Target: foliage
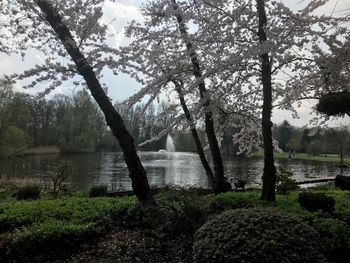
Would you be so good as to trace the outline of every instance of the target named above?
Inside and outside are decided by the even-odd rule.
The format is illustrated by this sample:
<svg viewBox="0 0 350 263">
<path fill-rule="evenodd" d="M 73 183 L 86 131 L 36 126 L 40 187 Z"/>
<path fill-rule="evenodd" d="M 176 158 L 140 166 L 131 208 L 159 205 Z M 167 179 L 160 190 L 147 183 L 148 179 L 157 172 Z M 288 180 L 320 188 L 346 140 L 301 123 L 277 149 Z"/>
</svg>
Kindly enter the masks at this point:
<svg viewBox="0 0 350 263">
<path fill-rule="evenodd" d="M 321 210 L 321 211 L 329 213 L 333 213 L 334 211 L 335 203 L 335 199 L 332 197 L 325 195 L 327 194 L 321 193 L 306 192 L 303 192 L 299 193 L 298 201 L 300 205 L 309 211 L 314 212 Z"/>
<path fill-rule="evenodd" d="M 34 154 L 55 153 L 61 150 L 67 152 L 77 152 L 114 151 L 121 150 L 120 146 L 110 130 L 104 124 L 104 119 L 98 107 L 86 90 L 81 90 L 69 96 L 61 94 L 53 96 L 50 100 L 30 96 L 24 93 L 16 93 L 7 98 L 8 104 L 6 110 L 7 116 L 1 120 L 6 123 L 3 134 L 0 138 L 0 155 L 8 156 L 21 150 L 20 154 Z M 137 145 L 149 140 L 167 127 L 175 118 L 174 114 L 170 114 L 166 111 L 171 105 L 167 102 L 163 101 L 157 105 L 157 111 L 154 103 L 150 105 L 145 112 L 144 104 L 140 103 L 130 108 L 119 104 L 115 106 L 121 114 Z M 185 150 L 196 151 L 191 135 L 187 131 L 173 130 L 177 137 L 176 146 Z M 144 150 L 158 150 L 164 148 L 166 136 L 162 136 L 159 140 L 139 147 Z M 33 147 L 37 148 L 25 150 Z"/>
<path fill-rule="evenodd" d="M 189 233 L 194 233 L 200 226 L 204 224 L 205 218 L 204 210 L 201 205 L 200 199 L 196 193 L 189 190 L 175 189 L 168 189 L 160 193 L 157 197 L 157 202 L 160 209 L 160 214 L 164 217 L 161 223 L 161 231 L 168 234 Z"/>
<path fill-rule="evenodd" d="M 195 233 L 194 250 L 194 262 L 237 262 L 239 261 L 250 262 L 321 262 L 323 258 L 320 250 L 319 237 L 316 231 L 296 217 L 288 214 L 269 209 L 238 209 L 227 211 L 209 221 Z"/>
<path fill-rule="evenodd" d="M 290 191 L 297 190 L 298 188 L 298 186 L 295 180 L 291 178 L 293 174 L 292 172 L 280 166 L 276 175 L 276 189 L 277 193 L 282 194 L 286 194 Z"/>
<path fill-rule="evenodd" d="M 309 224 L 316 229 L 320 236 L 324 252 L 330 260 L 336 260 L 336 262 L 345 262 L 350 255 L 350 225 L 343 220 L 350 222 L 350 196 L 348 192 L 335 191 L 334 188 L 322 189 L 322 192 L 327 191 L 327 195 L 331 196 L 336 200 L 334 216 L 332 216 L 326 213 L 309 212 L 301 207 L 298 202 L 298 192 L 291 192 L 287 195 L 277 195 L 277 202 L 274 204 L 266 203 L 259 200 L 259 192 L 233 193 L 225 193 L 210 198 L 205 202 L 216 202 L 217 199 L 221 201 L 226 206 L 222 206 L 224 210 L 230 209 L 243 200 L 243 204 L 248 201 L 251 207 L 272 207 L 281 211 L 296 215 L 303 221 Z"/>
<path fill-rule="evenodd" d="M 289 122 L 285 120 L 282 123 L 282 124 L 275 128 L 276 138 L 279 144 L 279 148 L 285 151 L 291 150 L 292 149 L 287 146 L 291 138 L 292 138 L 293 128 Z"/>
<path fill-rule="evenodd" d="M 81 198 L 73 197 L 60 200 L 47 200 L 19 203 L 5 203 L 0 205 L 0 234 L 4 240 L 4 245 L 0 247 L 0 255 L 8 254 L 15 259 L 28 260 L 29 262 L 37 260 L 46 261 L 48 256 L 48 258 L 69 252 L 83 243 L 92 241 L 94 236 L 102 233 L 114 222 L 118 225 L 127 224 L 126 217 L 127 210 L 134 206 L 135 202 L 135 198 L 131 197 L 121 198 Z M 28 258 L 23 256 L 28 254 Z"/>
<path fill-rule="evenodd" d="M 341 175 L 337 175 L 335 179 L 335 187 L 340 188 L 342 190 L 350 190 L 350 177 L 345 176 Z"/>
<path fill-rule="evenodd" d="M 8 249 L 6 253 L 8 258 L 19 259 L 23 262 L 45 262 L 49 259 L 54 259 L 58 257 L 62 258 L 76 248 L 83 242 L 92 242 L 100 230 L 93 224 L 74 224 L 61 221 L 48 221 L 43 223 L 34 225 L 30 228 L 15 232 L 7 246 Z"/>
<path fill-rule="evenodd" d="M 136 202 L 135 198 L 131 197 L 117 198 L 87 198 L 87 194 L 81 193 L 69 198 L 28 202 L 14 202 L 5 198 L 0 206 L 0 238 L 1 242 L 0 249 L 0 258 L 2 253 L 17 248 L 9 247 L 14 237 L 23 240 L 30 240 L 27 236 L 21 238 L 21 232 L 33 234 L 36 230 L 43 231 L 54 240 L 61 230 L 66 233 L 71 231 L 64 228 L 65 225 L 72 230 L 71 234 L 67 234 L 64 238 L 69 242 L 78 239 L 76 245 L 91 241 L 84 238 L 90 235 L 99 235 L 112 224 L 129 228 L 145 228 L 160 237 L 177 235 L 186 231 L 192 233 L 205 222 L 207 217 L 211 218 L 224 210 L 243 208 L 272 208 L 295 215 L 304 222 L 311 225 L 319 233 L 323 251 L 331 261 L 340 262 L 346 262 L 349 256 L 350 246 L 350 225 L 344 221 L 350 222 L 350 193 L 346 191 L 339 191 L 330 188 L 321 190 L 336 199 L 335 210 L 333 216 L 326 213 L 310 212 L 298 205 L 298 193 L 293 191 L 286 195 L 278 195 L 276 204 L 263 202 L 259 198 L 259 192 L 255 191 L 238 193 L 232 192 L 216 195 L 198 196 L 194 190 L 184 191 L 163 191 L 156 196 L 157 202 L 161 205 L 159 209 L 146 209 Z M 65 251 L 58 252 L 54 247 L 51 255 L 71 252 L 69 245 Z M 38 237 L 38 241 L 32 240 L 33 244 L 45 239 L 45 237 Z M 79 232 L 80 237 L 76 236 L 73 232 Z M 21 245 L 29 242 L 21 241 Z M 67 243 L 62 241 L 62 246 Z M 3 194 L 10 195 L 11 192 Z M 51 242 L 46 239 L 47 244 Z M 28 250 L 28 255 L 32 253 Z M 72 249 L 76 246 L 72 245 Z M 38 254 L 42 254 L 39 250 Z"/>
<path fill-rule="evenodd" d="M 107 196 L 107 186 L 105 185 L 100 185 L 98 186 L 92 186 L 90 189 L 89 193 L 89 197 L 103 197 Z"/>
<path fill-rule="evenodd" d="M 53 176 L 50 177 L 53 185 L 53 189 L 51 191 L 53 198 L 57 198 L 59 194 L 62 189 L 64 181 L 66 180 L 71 173 L 71 170 L 72 168 L 70 164 L 66 162 L 63 162 L 58 165 L 56 172 Z"/>
<path fill-rule="evenodd" d="M 121 198 L 81 198 L 73 197 L 71 198 L 52 200 L 45 200 L 32 202 L 18 203 L 5 203 L 0 205 L 0 232 L 11 231 L 24 227 L 29 228 L 36 223 L 42 223 L 50 219 L 58 220 L 80 224 L 81 223 L 94 223 L 100 226 L 102 226 L 110 222 L 112 218 L 117 218 L 120 216 L 135 203 L 135 199 L 133 197 Z"/>
<path fill-rule="evenodd" d="M 342 115 L 346 114 L 350 114 L 350 94 L 347 90 L 342 92 L 332 93 L 333 92 L 324 95 L 320 98 L 318 103 L 316 107 L 318 111 L 327 115 L 332 116 Z"/>
<path fill-rule="evenodd" d="M 6 131 L 3 136 L 0 140 L 0 157 L 8 157 L 12 155 L 21 150 L 25 149 L 27 145 L 27 137 L 24 132 L 24 131 L 20 129 L 15 126 L 11 126 L 7 127 Z"/>
<path fill-rule="evenodd" d="M 251 193 L 247 193 L 249 194 L 243 195 L 221 194 L 217 195 L 211 199 L 209 203 L 209 207 L 211 210 L 218 211 L 233 209 L 244 208 L 250 208 L 255 207 L 256 203 L 256 195 Z"/>
<path fill-rule="evenodd" d="M 40 197 L 41 191 L 41 187 L 38 185 L 28 185 L 26 186 L 21 187 L 16 191 L 15 195 L 17 200 L 24 200 L 33 199 L 31 200 L 39 199 Z"/>
</svg>

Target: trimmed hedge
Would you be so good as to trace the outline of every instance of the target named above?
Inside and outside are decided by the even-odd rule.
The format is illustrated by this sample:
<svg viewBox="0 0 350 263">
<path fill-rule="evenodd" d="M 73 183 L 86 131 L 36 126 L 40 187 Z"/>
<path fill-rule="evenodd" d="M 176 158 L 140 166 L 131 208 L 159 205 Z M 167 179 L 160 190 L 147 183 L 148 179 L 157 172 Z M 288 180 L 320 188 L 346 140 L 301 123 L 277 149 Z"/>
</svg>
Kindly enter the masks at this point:
<svg viewBox="0 0 350 263">
<path fill-rule="evenodd" d="M 296 217 L 288 214 L 269 209 L 237 209 L 227 211 L 209 221 L 196 232 L 194 244 L 194 261 L 198 263 L 223 262 L 221 263 L 230 262 L 270 262 L 292 262 L 296 263 L 300 262 L 322 262 L 324 259 L 320 251 L 319 237 L 316 231 Z"/>
<path fill-rule="evenodd" d="M 342 190 L 350 190 L 350 177 L 341 175 L 337 175 L 335 179 L 335 187 L 340 188 Z"/>
<path fill-rule="evenodd" d="M 306 209 L 311 212 L 315 212 L 320 210 L 324 212 L 331 213 L 333 213 L 335 208 L 335 199 L 332 197 L 325 195 L 327 194 L 321 193 L 306 192 L 303 192 L 299 193 L 298 201 L 300 205 Z"/>
<path fill-rule="evenodd" d="M 26 186 L 20 187 L 15 194 L 16 199 L 19 200 L 35 200 L 40 198 L 41 190 L 40 186 L 36 185 L 28 185 Z"/>
<path fill-rule="evenodd" d="M 89 197 L 106 197 L 107 195 L 107 193 L 108 189 L 106 185 L 98 185 L 100 186 L 95 186 L 91 187 L 89 193 Z"/>
<path fill-rule="evenodd" d="M 221 211 L 230 209 L 245 208 L 250 208 L 255 207 L 257 201 L 256 200 L 256 196 L 248 193 L 242 195 L 242 194 L 235 193 L 235 194 L 230 193 L 226 193 L 224 194 L 220 194 L 214 197 L 209 203 L 209 208 L 212 210 L 217 211 Z"/>
</svg>

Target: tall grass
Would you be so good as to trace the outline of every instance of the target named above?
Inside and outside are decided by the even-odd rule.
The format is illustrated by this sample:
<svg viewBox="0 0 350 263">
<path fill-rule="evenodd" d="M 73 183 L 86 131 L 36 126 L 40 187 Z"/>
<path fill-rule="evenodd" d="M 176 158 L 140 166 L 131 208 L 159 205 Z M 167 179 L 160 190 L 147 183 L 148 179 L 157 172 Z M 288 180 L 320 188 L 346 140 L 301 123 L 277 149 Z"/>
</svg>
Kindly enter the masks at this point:
<svg viewBox="0 0 350 263">
<path fill-rule="evenodd" d="M 32 155 L 37 155 L 54 154 L 60 154 L 61 152 L 60 148 L 56 146 L 41 146 L 36 148 L 30 149 L 29 149 L 19 152 L 16 154 L 17 156 Z"/>
</svg>

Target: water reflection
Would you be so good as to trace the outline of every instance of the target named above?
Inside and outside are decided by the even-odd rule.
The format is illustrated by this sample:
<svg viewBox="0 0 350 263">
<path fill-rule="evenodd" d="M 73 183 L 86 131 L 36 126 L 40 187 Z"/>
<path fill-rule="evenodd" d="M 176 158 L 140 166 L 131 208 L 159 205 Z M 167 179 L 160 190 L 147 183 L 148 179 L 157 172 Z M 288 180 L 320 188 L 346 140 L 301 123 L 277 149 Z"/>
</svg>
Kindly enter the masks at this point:
<svg viewBox="0 0 350 263">
<path fill-rule="evenodd" d="M 3 176 L 11 176 L 22 177 L 26 175 L 38 177 L 45 177 L 54 173 L 58 163 L 64 160 L 71 162 L 74 168 L 73 174 L 68 181 L 70 184 L 78 189 L 87 189 L 91 186 L 104 184 L 114 188 L 130 189 L 131 185 L 127 168 L 121 153 L 101 153 L 97 154 L 70 154 L 37 156 L 33 156 L 4 161 L 0 161 L 0 174 Z M 162 151 L 158 152 L 139 152 L 139 155 L 148 175 L 148 179 L 151 186 L 162 187 L 168 185 L 172 186 L 191 187 L 208 187 L 208 182 L 206 176 L 199 159 L 195 153 L 172 152 L 170 160 L 167 151 Z M 259 187 L 261 184 L 261 176 L 263 172 L 263 160 L 259 158 L 229 157 L 224 157 L 225 169 L 225 173 L 228 178 L 241 179 L 247 181 L 247 187 Z M 334 176 L 340 172 L 334 164 L 299 160 L 276 160 L 277 166 L 283 166 L 293 171 L 293 177 L 298 180 L 306 178 Z M 349 174 L 348 169 L 344 169 L 344 174 Z"/>
</svg>

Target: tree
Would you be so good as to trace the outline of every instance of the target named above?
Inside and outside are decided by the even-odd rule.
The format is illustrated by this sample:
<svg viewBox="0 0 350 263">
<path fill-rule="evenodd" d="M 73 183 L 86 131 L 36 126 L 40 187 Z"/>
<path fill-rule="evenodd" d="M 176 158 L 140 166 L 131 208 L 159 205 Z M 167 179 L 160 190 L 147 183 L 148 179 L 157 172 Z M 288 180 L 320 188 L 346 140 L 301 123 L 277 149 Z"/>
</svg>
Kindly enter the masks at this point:
<svg viewBox="0 0 350 263">
<path fill-rule="evenodd" d="M 84 80 L 92 95 L 98 104 L 105 116 L 107 124 L 112 130 L 114 135 L 118 140 L 123 150 L 124 157 L 129 170 L 132 186 L 136 196 L 145 205 L 151 205 L 155 203 L 147 180 L 146 172 L 137 154 L 134 144 L 134 140 L 126 128 L 123 120 L 110 101 L 100 83 L 91 65 L 91 61 L 87 60 L 82 51 L 82 45 L 87 42 L 96 49 L 96 41 L 105 39 L 106 29 L 98 24 L 98 20 L 101 16 L 101 1 L 85 0 L 87 1 L 76 1 L 68 3 L 58 3 L 54 6 L 50 1 L 44 0 L 36 0 L 32 2 L 20 1 L 1 3 L 2 11 L 11 14 L 10 21 L 8 28 L 11 28 L 12 24 L 22 23 L 19 28 L 15 29 L 18 33 L 17 39 L 30 33 L 34 41 L 30 41 L 26 35 L 27 42 L 20 44 L 25 49 L 32 45 L 39 50 L 43 50 L 47 47 L 40 47 L 40 40 L 44 39 L 44 41 L 51 40 L 50 44 L 51 52 L 60 56 L 66 56 L 62 54 L 68 53 L 70 58 L 74 62 L 67 67 L 60 67 L 59 63 L 52 65 L 48 64 L 48 68 L 37 66 L 35 70 L 27 73 L 25 77 L 48 72 L 48 77 L 52 67 L 62 75 L 63 80 L 72 75 L 79 74 Z M 74 34 L 81 38 L 79 44 L 68 27 L 74 23 L 76 25 Z M 86 16 L 78 17 L 80 12 L 75 12 L 76 8 L 79 10 L 83 9 L 84 4 L 87 7 Z M 71 11 L 70 16 L 66 13 L 61 15 L 58 10 L 67 10 Z M 53 81 L 53 85 L 51 89 L 59 85 L 62 81 Z M 22 16 L 25 17 L 24 22 L 17 18 Z M 56 40 L 60 41 L 61 45 L 57 47 Z M 57 80 L 57 75 L 48 79 Z M 100 70 L 97 65 L 94 69 L 98 72 Z M 52 35 L 48 37 L 44 35 L 48 32 Z M 86 22 L 82 25 L 76 24 L 80 22 Z M 31 86 L 37 85 L 35 81 Z M 92 60 L 96 57 L 92 55 Z M 38 43 L 34 43 L 37 39 Z M 71 69 L 73 71 L 68 74 Z M 48 24 L 51 29 L 48 29 Z"/>
<path fill-rule="evenodd" d="M 178 24 L 178 28 L 182 39 L 185 44 L 187 50 L 188 58 L 191 61 L 193 74 L 196 80 L 205 117 L 205 129 L 214 166 L 215 184 L 215 193 L 224 192 L 228 190 L 224 175 L 224 168 L 221 154 L 217 138 L 215 133 L 214 122 L 214 117 L 213 113 L 210 109 L 212 105 L 210 95 L 207 90 L 203 75 L 202 65 L 200 63 L 198 58 L 198 54 L 195 47 L 190 39 L 184 19 L 182 10 L 175 0 L 172 0 L 172 7 Z M 199 139 L 197 135 L 193 138 Z M 200 151 L 199 150 L 200 156 L 202 156 Z"/>
<path fill-rule="evenodd" d="M 309 59 L 305 52 L 311 42 L 323 43 L 333 26 L 340 21 L 334 18 L 317 16 L 312 13 L 326 2 L 318 0 L 311 1 L 303 10 L 294 12 L 280 2 L 267 1 L 264 6 L 271 20 L 261 32 L 265 32 L 266 40 L 260 39 L 256 29 L 259 22 L 256 2 L 248 1 L 217 1 L 154 1 L 145 6 L 146 21 L 144 26 L 134 22 L 128 27 L 127 36 L 137 38 L 129 47 L 130 52 L 121 56 L 121 71 L 129 73 L 146 86 L 128 101 L 137 101 L 146 94 L 150 96 L 150 100 L 154 99 L 162 92 L 168 92 L 172 86 L 168 85 L 170 77 L 183 81 L 183 92 L 190 98 L 193 118 L 196 122 L 201 119 L 199 113 L 207 111 L 203 105 L 209 99 L 210 105 L 209 109 L 215 117 L 222 113 L 235 119 L 241 129 L 232 137 L 240 146 L 240 152 L 250 151 L 263 146 L 262 122 L 265 127 L 271 126 L 269 116 L 273 107 L 294 110 L 295 91 L 284 87 L 294 75 L 299 75 L 300 64 L 307 64 Z M 270 83 L 271 95 L 264 97 L 272 102 L 266 102 L 265 112 L 261 107 L 264 99 L 260 85 L 261 81 L 261 60 L 265 53 L 272 56 L 273 61 L 264 61 L 270 63 L 270 70 L 265 64 L 264 85 L 266 91 Z M 209 93 L 204 98 L 198 99 L 199 92 L 198 87 L 202 82 Z M 197 62 L 202 73 L 195 76 L 193 68 Z M 220 126 L 216 123 L 216 134 L 222 134 Z M 141 79 L 137 72 L 142 72 L 145 77 Z M 264 123 L 257 116 L 262 116 L 264 111 Z"/>
<path fill-rule="evenodd" d="M 209 146 L 214 157 L 214 173 L 220 187 L 223 181 L 222 162 L 218 146 L 223 129 L 217 118 L 221 114 L 228 116 L 225 124 L 234 119 L 239 130 L 233 137 L 240 145 L 240 152 L 250 151 L 265 144 L 266 157 L 272 153 L 271 123 L 270 119 L 272 107 L 294 110 L 294 102 L 316 94 L 319 77 L 315 80 L 315 67 L 318 59 L 317 52 L 325 45 L 330 47 L 332 40 L 337 46 L 345 43 L 347 31 L 338 24 L 349 21 L 349 18 L 337 18 L 314 15 L 314 11 L 326 2 L 322 0 L 312 0 L 303 9 L 294 12 L 279 1 L 235 1 L 213 0 L 179 1 L 174 0 L 149 2 L 144 9 L 146 18 L 143 26 L 133 22 L 127 30 L 127 35 L 136 39 L 129 47 L 128 52 L 124 49 L 118 50 L 97 43 L 104 43 L 106 29 L 97 22 L 101 15 L 102 0 L 79 1 L 86 7 L 98 7 L 94 9 L 77 8 L 75 0 L 68 3 L 57 3 L 57 8 L 71 11 L 64 21 L 72 29 L 79 47 L 72 45 L 72 41 L 63 41 L 73 58 L 82 58 L 75 63 L 61 64 L 57 56 L 66 56 L 66 50 L 60 45 L 51 45 L 50 49 L 56 56 L 49 56 L 44 66 L 37 66 L 31 71 L 16 76 L 17 79 L 23 79 L 28 75 L 36 80 L 28 86 L 53 78 L 53 85 L 57 86 L 78 72 L 86 78 L 90 76 L 83 66 L 89 64 L 94 66 L 97 76 L 106 67 L 112 69 L 115 74 L 119 72 L 129 73 L 145 86 L 127 102 L 134 104 L 148 94 L 149 98 L 146 107 L 163 92 L 170 96 L 173 92 L 177 93 L 174 81 L 180 83 L 183 96 L 192 118 L 197 124 L 204 121 L 207 127 L 207 138 Z M 22 23 L 22 21 L 37 19 L 42 20 L 36 7 L 30 11 L 36 10 L 31 17 L 21 16 L 31 6 L 28 2 L 24 9 L 17 8 L 24 0 L 12 2 L 19 4 L 14 8 L 7 8 L 7 2 L 0 4 L 5 13 L 11 14 L 9 21 L 22 24 L 20 30 L 45 39 L 49 38 L 49 43 L 54 43 L 56 34 L 47 34 L 45 24 Z M 45 48 L 20 34 L 16 43 L 21 47 L 16 50 L 25 50 L 28 44 L 45 53 Z M 177 114 L 175 121 L 159 134 L 164 135 L 173 128 L 184 124 L 187 117 L 180 114 L 178 108 L 172 107 Z M 266 163 L 269 173 L 273 173 L 273 155 Z M 77 49 L 86 54 L 87 63 L 79 64 L 85 57 L 78 56 Z M 272 191 L 273 177 L 269 182 L 268 192 Z M 262 196 L 272 200 L 274 195 L 270 193 Z M 102 96 L 103 102 L 108 104 L 108 97 Z M 59 34 L 61 28 L 55 28 Z M 95 97 L 101 93 L 92 93 Z"/>
<path fill-rule="evenodd" d="M 10 118 L 11 120 L 10 114 L 12 106 L 14 95 L 14 94 L 12 86 L 5 83 L 0 82 L 0 140 L 4 137 L 10 124 Z"/>
<path fill-rule="evenodd" d="M 211 96 L 204 82 L 203 69 L 193 44 L 189 39 L 189 35 L 186 28 L 187 21 L 184 19 L 181 8 L 176 1 L 154 1 L 144 7 L 147 21 L 145 25 L 131 24 L 127 31 L 128 36 L 131 36 L 137 39 L 130 46 L 123 49 L 120 53 L 121 58 L 118 66 L 120 70 L 133 76 L 142 83 L 147 82 L 139 78 L 138 73 L 141 72 L 147 79 L 148 83 L 140 92 L 129 99 L 128 103 L 132 104 L 137 101 L 146 94 L 151 96 L 150 101 L 157 97 L 162 90 L 169 89 L 173 90 L 177 93 L 184 116 L 190 129 L 203 166 L 207 174 L 210 183 L 213 188 L 214 192 L 226 191 L 228 186 L 225 181 L 223 165 L 218 141 L 216 137 L 214 123 L 214 116 L 212 111 Z M 195 118 L 193 113 L 196 109 L 191 112 L 185 98 L 187 94 L 187 89 L 196 87 L 198 91 L 195 100 L 199 101 L 199 115 L 203 112 L 207 138 L 214 165 L 214 174 L 205 156 L 203 148 L 196 129 Z M 174 119 L 174 124 L 170 125 L 167 129 L 161 132 L 161 135 L 166 133 L 183 118 Z M 178 37 L 176 41 L 170 37 L 171 33 Z M 168 24 L 171 24 L 172 33 L 168 32 L 169 28 Z"/>
<path fill-rule="evenodd" d="M 288 149 L 288 143 L 292 137 L 293 129 L 289 122 L 286 120 L 284 120 L 281 125 L 277 127 L 277 135 L 276 139 L 278 140 L 280 149 L 284 150 L 282 151 L 287 151 Z"/>
<path fill-rule="evenodd" d="M 267 201 L 275 201 L 276 169 L 274 163 L 273 149 L 272 130 L 272 123 L 271 119 L 272 109 L 272 66 L 270 57 L 268 53 L 264 53 L 260 56 L 261 58 L 261 68 L 263 91 L 263 102 L 262 123 L 262 127 L 264 146 L 264 170 L 262 178 L 263 183 L 262 190 L 261 199 Z M 267 19 L 264 0 L 257 0 L 257 9 L 259 20 L 259 29 L 258 33 L 260 45 L 266 44 L 267 40 L 267 35 L 265 31 L 267 24 Z"/>
</svg>

